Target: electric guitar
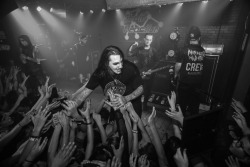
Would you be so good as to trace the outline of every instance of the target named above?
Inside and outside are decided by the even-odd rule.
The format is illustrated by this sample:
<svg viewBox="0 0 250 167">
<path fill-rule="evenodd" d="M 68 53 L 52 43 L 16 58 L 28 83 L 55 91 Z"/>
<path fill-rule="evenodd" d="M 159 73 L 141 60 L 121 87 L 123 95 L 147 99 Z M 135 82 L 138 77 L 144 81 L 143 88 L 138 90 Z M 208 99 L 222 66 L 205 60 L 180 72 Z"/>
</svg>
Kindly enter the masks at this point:
<svg viewBox="0 0 250 167">
<path fill-rule="evenodd" d="M 141 73 L 142 80 L 143 79 L 145 79 L 148 75 L 152 75 L 151 74 L 165 69 L 170 67 L 170 65 L 166 65 L 168 66 L 162 66 L 164 67 L 157 68 L 153 70 L 149 70 Z"/>
<path fill-rule="evenodd" d="M 41 61 L 45 61 L 46 59 L 32 58 L 27 56 L 23 54 L 21 54 L 20 57 L 22 63 L 25 64 L 27 63 L 27 60 L 34 62 L 38 64 L 40 64 Z"/>
<path fill-rule="evenodd" d="M 26 64 L 27 62 L 27 60 L 35 63 L 40 64 L 42 60 L 43 61 L 48 60 L 46 59 L 34 58 L 37 52 L 38 51 L 38 47 L 42 46 L 47 48 L 51 48 L 48 46 L 43 45 L 45 44 L 36 44 L 35 46 L 34 44 L 34 49 L 32 53 L 33 57 L 33 58 L 25 55 L 26 54 L 21 53 L 20 55 L 20 59 L 23 64 Z"/>
</svg>

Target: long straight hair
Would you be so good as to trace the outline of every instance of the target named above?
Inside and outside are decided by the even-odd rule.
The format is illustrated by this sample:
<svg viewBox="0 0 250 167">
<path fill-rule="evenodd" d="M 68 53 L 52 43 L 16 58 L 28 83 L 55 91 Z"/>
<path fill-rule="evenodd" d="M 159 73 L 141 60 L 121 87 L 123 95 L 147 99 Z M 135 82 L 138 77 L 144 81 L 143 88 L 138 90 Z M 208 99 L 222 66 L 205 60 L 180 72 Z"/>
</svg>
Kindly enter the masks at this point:
<svg viewBox="0 0 250 167">
<path fill-rule="evenodd" d="M 124 59 L 124 55 L 120 48 L 116 46 L 107 46 L 103 51 L 100 58 L 95 74 L 99 76 L 97 77 L 107 77 L 111 75 L 112 75 L 112 74 L 111 70 L 109 66 L 110 56 L 113 55 L 120 55 L 122 59 Z"/>
</svg>

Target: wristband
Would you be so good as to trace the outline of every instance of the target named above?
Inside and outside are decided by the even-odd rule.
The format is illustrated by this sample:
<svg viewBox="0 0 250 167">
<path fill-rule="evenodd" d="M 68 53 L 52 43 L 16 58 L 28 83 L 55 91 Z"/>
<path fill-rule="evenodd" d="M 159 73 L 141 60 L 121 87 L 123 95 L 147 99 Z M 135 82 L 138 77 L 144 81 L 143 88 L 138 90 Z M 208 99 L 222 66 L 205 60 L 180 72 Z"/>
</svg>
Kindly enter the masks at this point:
<svg viewBox="0 0 250 167">
<path fill-rule="evenodd" d="M 132 132 L 138 134 L 138 131 L 136 130 L 132 130 Z"/>
<path fill-rule="evenodd" d="M 87 122 L 83 124 L 87 125 L 91 125 L 92 124 L 91 120 L 88 124 Z"/>
<path fill-rule="evenodd" d="M 32 136 L 28 139 L 31 141 L 37 141 L 39 137 L 34 137 Z"/>
</svg>

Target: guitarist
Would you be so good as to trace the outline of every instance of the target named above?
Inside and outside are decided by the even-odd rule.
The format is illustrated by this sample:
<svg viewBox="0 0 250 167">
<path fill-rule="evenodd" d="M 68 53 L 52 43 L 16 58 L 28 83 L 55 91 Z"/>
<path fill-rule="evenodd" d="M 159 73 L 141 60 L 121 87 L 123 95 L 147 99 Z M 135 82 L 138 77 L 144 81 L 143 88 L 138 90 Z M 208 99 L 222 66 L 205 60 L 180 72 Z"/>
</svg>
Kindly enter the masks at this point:
<svg viewBox="0 0 250 167">
<path fill-rule="evenodd" d="M 21 67 L 24 72 L 26 75 L 30 75 L 31 76 L 29 77 L 34 79 L 29 79 L 31 85 L 37 88 L 37 86 L 43 84 L 43 83 L 45 79 L 44 71 L 43 71 L 41 66 L 40 64 L 43 59 L 40 59 L 36 57 L 36 56 L 38 52 L 37 47 L 33 45 L 32 44 L 29 37 L 26 35 L 21 35 L 18 37 L 19 51 L 20 49 L 19 56 L 21 63 Z"/>
<path fill-rule="evenodd" d="M 153 77 L 149 75 L 151 75 L 151 71 L 156 65 L 158 61 L 157 54 L 156 56 L 156 51 L 151 45 L 153 41 L 153 34 L 146 34 L 144 38 L 144 44 L 141 46 L 137 46 L 139 45 L 138 42 L 136 42 L 130 46 L 128 52 L 128 56 L 133 57 L 135 58 L 134 62 L 137 66 L 141 73 L 148 75 L 150 77 L 144 78 L 144 99 L 145 97 L 144 103 L 146 103 L 153 83 Z M 144 104 L 144 109 L 146 106 L 146 104 Z"/>
</svg>

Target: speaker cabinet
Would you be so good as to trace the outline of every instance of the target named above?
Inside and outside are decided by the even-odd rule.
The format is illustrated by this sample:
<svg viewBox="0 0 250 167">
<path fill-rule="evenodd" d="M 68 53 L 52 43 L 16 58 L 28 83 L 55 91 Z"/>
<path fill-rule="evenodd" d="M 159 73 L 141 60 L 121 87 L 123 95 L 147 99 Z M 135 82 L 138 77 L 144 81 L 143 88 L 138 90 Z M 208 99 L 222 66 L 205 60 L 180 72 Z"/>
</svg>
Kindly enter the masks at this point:
<svg viewBox="0 0 250 167">
<path fill-rule="evenodd" d="M 214 97 L 213 96 L 213 92 L 214 80 L 216 75 L 217 67 L 219 60 L 219 55 L 206 55 L 203 67 L 204 69 L 203 73 L 202 90 L 203 93 L 201 93 L 201 102 L 206 104 L 210 104 Z"/>
</svg>

